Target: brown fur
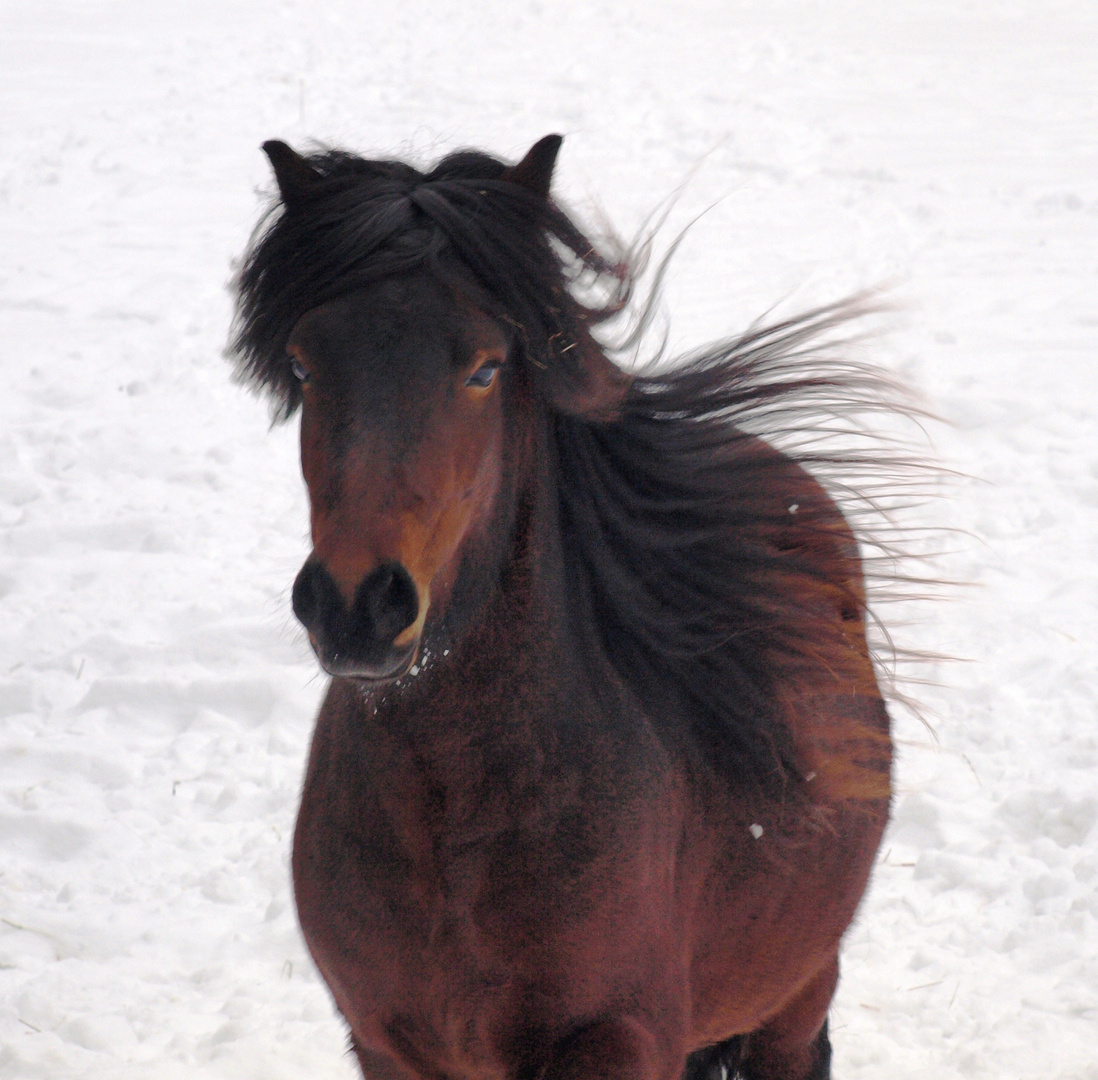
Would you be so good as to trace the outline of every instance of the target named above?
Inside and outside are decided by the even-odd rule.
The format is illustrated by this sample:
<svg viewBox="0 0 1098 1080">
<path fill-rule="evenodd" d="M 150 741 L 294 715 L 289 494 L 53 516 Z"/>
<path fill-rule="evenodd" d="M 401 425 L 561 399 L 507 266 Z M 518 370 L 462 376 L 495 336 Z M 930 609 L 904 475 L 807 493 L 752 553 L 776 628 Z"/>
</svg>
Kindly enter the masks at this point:
<svg viewBox="0 0 1098 1080">
<path fill-rule="evenodd" d="M 814 413 L 842 377 L 798 374 L 799 349 L 850 313 L 828 309 L 722 346 L 674 374 L 631 380 L 598 347 L 558 277 L 545 300 L 546 324 L 569 327 L 573 345 L 537 341 L 477 272 L 456 283 L 430 230 L 415 234 L 437 261 L 409 269 L 399 244 L 377 256 L 388 269 L 286 318 L 263 308 L 282 241 L 277 229 L 244 270 L 249 362 L 302 413 L 302 463 L 311 498 L 313 550 L 294 600 L 334 677 L 317 722 L 294 841 L 293 878 L 304 937 L 348 1024 L 362 1070 L 373 1080 L 677 1080 L 719 1080 L 722 1068 L 752 1080 L 825 1080 L 830 1071 L 825 1015 L 837 980 L 839 944 L 863 893 L 889 810 L 890 728 L 865 638 L 866 606 L 856 539 L 831 497 L 801 464 L 748 431 L 754 420 Z M 480 195 L 538 211 L 560 141 L 544 140 L 514 168 L 472 154 L 452 167 L 486 172 Z M 298 159 L 285 147 L 271 151 L 288 214 L 308 215 L 312 201 L 344 196 L 326 159 Z M 452 207 L 397 163 L 365 163 L 392 187 L 394 221 L 412 204 L 445 225 Z M 295 359 L 299 389 L 263 350 L 275 340 Z M 515 241 L 531 266 L 558 255 L 536 246 L 517 225 Z M 869 394 L 855 373 L 851 409 Z M 483 386 L 474 376 L 498 363 L 499 373 Z"/>
</svg>

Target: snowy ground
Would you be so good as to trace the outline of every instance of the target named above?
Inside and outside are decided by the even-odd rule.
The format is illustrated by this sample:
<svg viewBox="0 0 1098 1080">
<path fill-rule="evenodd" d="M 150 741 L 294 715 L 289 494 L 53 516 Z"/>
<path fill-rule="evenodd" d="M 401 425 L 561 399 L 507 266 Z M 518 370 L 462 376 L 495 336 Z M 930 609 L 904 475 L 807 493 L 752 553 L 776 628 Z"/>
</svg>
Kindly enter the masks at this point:
<svg viewBox="0 0 1098 1080">
<path fill-rule="evenodd" d="M 931 432 L 940 459 L 964 473 L 927 521 L 968 531 L 941 569 L 974 585 L 949 603 L 924 606 L 906 642 L 969 658 L 932 672 L 941 685 L 923 692 L 935 734 L 901 715 L 897 814 L 874 885 L 847 946 L 845 976 L 832 1018 L 841 1080 L 936 1078 L 1098 1079 L 1098 727 L 1095 723 L 1098 507 L 1098 10 L 1091 0 L 933 0 L 603 2 L 282 0 L 277 2 L 12 1 L 0 7 L 0 306 L 5 391 L 0 406 L 0 1076 L 16 1078 L 351 1078 L 342 1031 L 298 937 L 288 886 L 288 841 L 311 720 L 322 685 L 288 610 L 288 586 L 305 552 L 306 517 L 291 428 L 268 432 L 264 408 L 230 383 L 221 354 L 230 312 L 223 285 L 262 205 L 262 139 L 322 140 L 425 160 L 467 143 L 515 156 L 547 131 L 566 132 L 558 190 L 580 208 L 600 204 L 626 233 L 694 169 L 669 231 L 715 202 L 684 244 L 667 292 L 676 341 L 688 346 L 744 325 L 779 300 L 795 307 L 891 279 L 910 312 L 878 354 L 952 423 Z"/>
</svg>

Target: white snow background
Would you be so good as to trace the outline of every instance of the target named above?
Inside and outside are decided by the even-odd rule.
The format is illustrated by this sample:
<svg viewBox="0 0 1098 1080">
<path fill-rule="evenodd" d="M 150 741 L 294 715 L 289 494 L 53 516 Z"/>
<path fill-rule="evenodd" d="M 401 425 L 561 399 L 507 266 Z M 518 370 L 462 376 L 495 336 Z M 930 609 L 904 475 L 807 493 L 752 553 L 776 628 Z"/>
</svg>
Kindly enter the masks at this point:
<svg viewBox="0 0 1098 1080">
<path fill-rule="evenodd" d="M 896 815 L 871 890 L 849 939 L 831 1026 L 840 1080 L 930 1078 L 1098 1078 L 1098 731 L 1095 720 L 1098 500 L 1098 7 L 1090 0 L 836 0 L 609 2 L 371 0 L 151 3 L 140 0 L 6 1 L 0 7 L 0 1076 L 7 1078 L 352 1078 L 343 1032 L 298 935 L 288 881 L 289 839 L 311 723 L 323 684 L 289 610 L 289 585 L 308 548 L 293 425 L 269 431 L 265 407 L 233 384 L 222 354 L 231 311 L 225 284 L 272 187 L 259 143 L 274 136 L 307 148 L 310 139 L 426 162 L 466 144 L 515 157 L 546 132 L 565 133 L 556 192 L 590 220 L 600 206 L 624 234 L 689 176 L 666 236 L 709 207 L 680 250 L 665 293 L 675 343 L 685 348 L 745 326 L 779 301 L 785 312 L 890 279 L 908 314 L 873 353 L 950 423 L 929 429 L 935 455 L 964 475 L 926 512 L 926 524 L 966 531 L 937 571 L 974 584 L 947 602 L 923 605 L 903 641 L 968 659 L 932 670 L 938 686 L 920 690 L 934 732 L 899 713 Z"/>
</svg>

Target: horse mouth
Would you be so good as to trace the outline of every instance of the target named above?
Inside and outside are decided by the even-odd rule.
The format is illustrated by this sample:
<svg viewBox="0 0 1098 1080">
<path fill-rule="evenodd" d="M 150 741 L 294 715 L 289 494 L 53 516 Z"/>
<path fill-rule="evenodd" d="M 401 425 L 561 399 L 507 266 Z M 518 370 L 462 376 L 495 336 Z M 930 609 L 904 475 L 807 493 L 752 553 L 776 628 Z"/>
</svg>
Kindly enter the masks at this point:
<svg viewBox="0 0 1098 1080">
<path fill-rule="evenodd" d="M 321 668 L 332 677 L 351 679 L 367 687 L 386 685 L 403 677 L 415 663 L 419 647 L 418 638 L 402 648 L 393 647 L 384 651 L 384 655 L 377 655 L 374 649 L 369 656 L 356 655 L 352 652 L 327 647 L 310 631 L 309 639 Z"/>
</svg>

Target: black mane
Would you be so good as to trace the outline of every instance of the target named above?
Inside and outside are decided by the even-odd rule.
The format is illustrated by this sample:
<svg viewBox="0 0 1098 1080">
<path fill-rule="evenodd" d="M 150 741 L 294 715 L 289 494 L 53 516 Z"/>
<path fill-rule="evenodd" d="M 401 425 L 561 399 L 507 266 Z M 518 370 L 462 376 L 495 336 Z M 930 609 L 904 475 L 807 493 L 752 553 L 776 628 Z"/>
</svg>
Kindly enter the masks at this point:
<svg viewBox="0 0 1098 1080">
<path fill-rule="evenodd" d="M 858 365 L 828 359 L 820 345 L 868 307 L 855 299 L 723 342 L 663 371 L 634 378 L 614 418 L 559 413 L 553 418 L 562 538 L 578 625 L 595 625 L 599 644 L 627 685 L 660 716 L 693 716 L 700 743 L 745 783 L 773 791 L 787 783 L 798 767 L 778 705 L 803 670 L 831 669 L 837 693 L 857 693 L 859 655 L 843 627 L 867 619 L 858 547 L 830 493 L 849 513 L 874 503 L 843 485 L 851 475 L 877 476 L 880 459 L 859 442 L 857 414 L 888 407 L 892 388 Z M 283 349 L 290 330 L 304 311 L 384 276 L 424 269 L 476 295 L 487 310 L 517 329 L 533 383 L 549 378 L 582 383 L 581 356 L 597 345 L 590 330 L 626 309 L 639 267 L 613 240 L 596 245 L 559 207 L 501 178 L 505 163 L 473 150 L 452 154 L 427 173 L 397 161 L 371 161 L 333 150 L 307 159 L 322 177 L 303 204 L 271 211 L 251 247 L 238 278 L 238 316 L 232 348 L 241 378 L 271 394 L 279 418 L 291 416 L 301 398 Z M 828 449 L 828 435 L 838 432 L 839 449 Z"/>
<path fill-rule="evenodd" d="M 868 310 L 857 298 L 716 344 L 658 374 L 635 378 L 618 421 L 593 424 L 569 417 L 557 418 L 561 518 L 577 598 L 599 629 L 601 643 L 619 673 L 658 718 L 694 717 L 694 734 L 709 759 L 735 774 L 739 788 L 795 800 L 799 767 L 781 708 L 805 693 L 820 694 L 820 668 L 833 675 L 831 695 L 876 699 L 876 687 L 867 688 L 859 640 L 877 627 L 868 610 L 863 567 L 881 566 L 869 584 L 895 585 L 904 541 L 887 515 L 907 487 L 919 487 L 920 467 L 895 454 L 859 425 L 860 414 L 899 409 L 893 385 L 863 366 L 828 358 L 828 337 Z M 892 643 L 882 631 L 876 642 L 877 662 L 894 660 Z"/>
<path fill-rule="evenodd" d="M 481 152 L 465 150 L 448 155 L 427 173 L 399 161 L 367 160 L 339 150 L 316 154 L 305 159 L 322 177 L 293 209 L 276 205 L 260 225 L 237 279 L 237 319 L 231 348 L 241 380 L 271 393 L 278 419 L 289 418 L 300 403 L 300 389 L 289 368 L 283 347 L 296 320 L 309 309 L 386 276 L 425 269 L 466 293 L 472 292 L 488 311 L 516 328 L 533 372 L 551 372 L 555 379 L 582 385 L 579 357 L 594 346 L 589 330 L 619 312 L 628 302 L 633 276 L 621 252 L 603 253 L 557 206 L 518 185 L 500 179 L 505 163 Z M 571 289 L 577 284 L 600 286 L 602 301 L 580 301 Z"/>
</svg>

